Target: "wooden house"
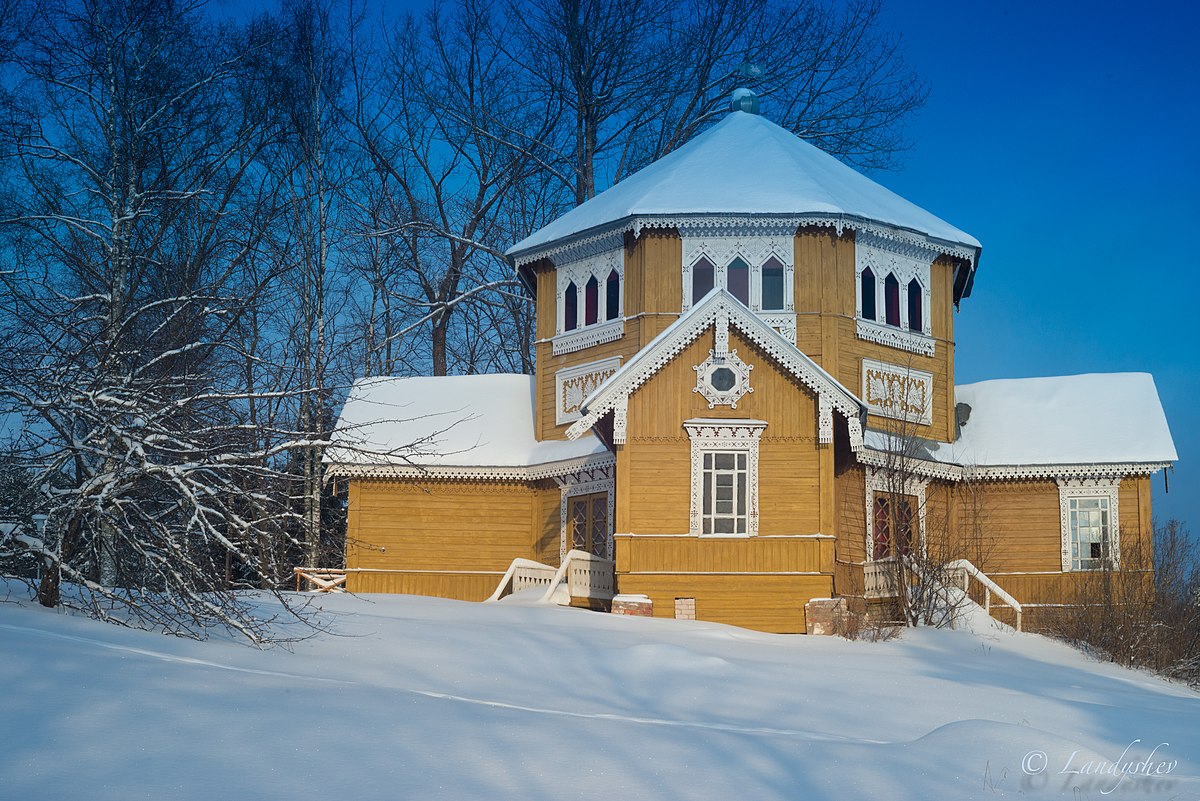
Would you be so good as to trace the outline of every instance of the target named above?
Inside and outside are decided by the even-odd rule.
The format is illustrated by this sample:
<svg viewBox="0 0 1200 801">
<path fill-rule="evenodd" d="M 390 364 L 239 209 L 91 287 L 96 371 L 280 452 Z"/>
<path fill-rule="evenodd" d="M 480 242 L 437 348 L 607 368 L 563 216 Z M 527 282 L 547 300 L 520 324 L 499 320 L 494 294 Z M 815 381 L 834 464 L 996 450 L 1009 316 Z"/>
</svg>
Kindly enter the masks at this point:
<svg viewBox="0 0 1200 801">
<path fill-rule="evenodd" d="M 656 616 L 693 617 L 775 632 L 806 632 L 811 600 L 845 598 L 859 612 L 896 596 L 893 566 L 908 557 L 952 563 L 990 597 L 1018 601 L 1027 622 L 1077 593 L 1082 578 L 1126 564 L 1148 548 L 1151 523 L 1150 476 L 1177 458 L 1152 378 L 1142 373 L 955 383 L 954 315 L 971 290 L 981 251 L 978 241 L 756 114 L 736 109 L 710 130 L 513 246 L 508 255 L 536 303 L 536 374 L 363 380 L 350 392 L 328 458 L 329 475 L 349 485 L 347 585 L 351 591 L 413 593 L 481 601 L 491 595 L 516 558 L 552 573 L 572 553 L 592 554 L 586 569 Z M 1015 616 L 1015 608 L 997 603 L 997 615 Z"/>
</svg>

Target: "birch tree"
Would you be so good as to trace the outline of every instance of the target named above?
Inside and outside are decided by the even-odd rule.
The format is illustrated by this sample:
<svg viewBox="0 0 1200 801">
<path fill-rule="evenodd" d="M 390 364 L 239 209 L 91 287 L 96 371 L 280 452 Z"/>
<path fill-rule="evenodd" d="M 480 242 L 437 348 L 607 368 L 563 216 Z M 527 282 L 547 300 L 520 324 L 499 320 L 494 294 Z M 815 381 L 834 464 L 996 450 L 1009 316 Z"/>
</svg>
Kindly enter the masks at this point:
<svg viewBox="0 0 1200 801">
<path fill-rule="evenodd" d="M 264 106 L 243 58 L 258 45 L 208 25 L 193 6 L 166 0 L 87 0 L 39 5 L 31 34 L 17 52 L 22 81 L 4 135 L 13 151 L 8 213 L 1 222 L 13 268 L 4 277 L 2 317 L 12 336 L 0 401 L 26 418 L 23 446 L 36 457 L 37 479 L 49 517 L 42 538 L 24 534 L 22 543 L 43 562 L 38 596 L 43 605 L 76 604 L 105 619 L 201 637 L 212 626 L 229 627 L 256 641 L 271 637 L 268 626 L 224 580 L 228 555 L 240 580 L 256 582 L 263 571 L 251 544 L 263 520 L 289 514 L 276 498 L 252 494 L 270 475 L 273 456 L 295 445 L 295 437 L 281 435 L 276 454 L 259 452 L 246 424 L 247 393 L 234 368 L 243 346 L 233 334 L 264 289 L 241 270 L 262 243 L 256 175 L 263 144 Z M 65 594 L 62 581 L 79 588 Z"/>
</svg>

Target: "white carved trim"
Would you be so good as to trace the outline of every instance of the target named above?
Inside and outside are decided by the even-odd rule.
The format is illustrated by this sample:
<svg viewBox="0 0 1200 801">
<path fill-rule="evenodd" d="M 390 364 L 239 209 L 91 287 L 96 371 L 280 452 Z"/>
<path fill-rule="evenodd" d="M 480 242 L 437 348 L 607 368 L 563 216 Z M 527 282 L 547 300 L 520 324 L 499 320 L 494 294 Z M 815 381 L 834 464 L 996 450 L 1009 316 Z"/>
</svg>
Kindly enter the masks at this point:
<svg viewBox="0 0 1200 801">
<path fill-rule="evenodd" d="M 587 231 L 510 255 L 515 267 L 520 267 L 543 258 L 572 257 L 577 253 L 621 243 L 625 232 L 630 231 L 637 237 L 646 228 L 671 229 L 691 228 L 695 230 L 713 229 L 720 230 L 740 229 L 746 231 L 786 228 L 794 233 L 801 227 L 831 227 L 840 235 L 846 229 L 855 230 L 858 235 L 869 234 L 900 245 L 929 250 L 974 264 L 979 247 L 948 242 L 919 233 L 847 215 L 834 214 L 781 215 L 695 214 L 649 215 L 633 216 L 613 222 L 599 231 Z"/>
<path fill-rule="evenodd" d="M 559 370 L 555 374 L 555 400 L 556 424 L 561 425 L 580 419 L 581 414 L 580 409 L 584 401 L 606 379 L 619 369 L 621 362 L 621 357 L 613 357 Z"/>
<path fill-rule="evenodd" d="M 569 500 L 572 496 L 587 495 L 603 492 L 607 493 L 607 521 L 606 544 L 608 559 L 614 559 L 615 469 L 614 465 L 567 475 L 557 479 L 560 489 L 560 566 L 573 545 L 567 542 Z"/>
<path fill-rule="evenodd" d="M 757 315 L 769 326 L 777 331 L 788 342 L 795 345 L 797 333 L 797 320 L 794 312 L 781 313 L 761 312 Z"/>
<path fill-rule="evenodd" d="M 529 466 L 431 466 L 427 467 L 414 465 L 368 465 L 332 463 L 327 466 L 325 478 L 406 479 L 493 480 L 528 481 L 557 477 L 586 469 L 615 465 L 615 457 L 610 453 L 601 453 L 563 461 Z"/>
<path fill-rule="evenodd" d="M 910 352 L 932 356 L 934 352 L 931 315 L 931 264 L 940 255 L 934 248 L 882 237 L 872 232 L 858 232 L 855 241 L 856 332 L 859 338 Z M 899 298 L 899 326 L 893 326 L 879 321 L 879 317 L 886 314 L 886 300 L 885 283 L 888 275 L 894 275 L 898 282 Z M 915 278 L 922 290 L 921 329 L 916 332 L 909 327 L 908 286 Z M 862 274 L 869 266 L 875 279 L 875 305 L 876 319 L 863 319 Z"/>
<path fill-rule="evenodd" d="M 773 257 L 784 269 L 784 308 L 769 310 L 778 313 L 794 311 L 794 239 L 796 228 L 787 224 L 751 229 L 732 224 L 727 226 L 698 227 L 687 225 L 679 227 L 682 244 L 682 286 L 681 309 L 685 312 L 692 307 L 692 268 L 703 257 L 714 265 L 714 287 L 728 289 L 727 268 L 736 258 L 742 259 L 749 269 L 748 280 L 749 287 L 748 306 L 753 312 L 761 311 L 761 269 Z"/>
<path fill-rule="evenodd" d="M 744 419 L 737 420 L 723 419 L 688 419 L 683 424 L 691 442 L 691 462 L 690 515 L 689 532 L 693 535 L 702 535 L 703 526 L 703 455 L 710 452 L 738 450 L 747 452 L 747 536 L 756 536 L 758 532 L 758 471 L 759 441 L 763 431 L 767 425 L 767 421 Z"/>
<path fill-rule="evenodd" d="M 614 412 L 614 443 L 624 443 L 628 397 L 718 320 L 718 316 L 726 314 L 730 322 L 748 339 L 760 348 L 779 366 L 790 373 L 817 396 L 827 396 L 834 409 L 846 418 L 852 446 L 861 447 L 863 443 L 860 415 L 863 410 L 860 401 L 772 328 L 722 290 L 680 318 L 628 362 L 596 392 L 584 409 L 584 415 L 566 431 L 568 438 L 574 439 L 584 434 L 610 411 Z"/>
<path fill-rule="evenodd" d="M 596 345 L 614 341 L 624 336 L 624 319 L 618 319 L 556 335 L 552 340 L 552 354 L 559 355 L 575 352 Z"/>
<path fill-rule="evenodd" d="M 866 553 L 868 561 L 873 561 L 874 543 L 874 502 L 876 493 L 896 494 L 916 497 L 918 510 L 918 547 L 923 558 L 926 554 L 926 491 L 929 481 L 916 476 L 901 477 L 894 475 L 892 471 L 868 467 L 866 471 L 865 490 L 866 516 Z"/>
<path fill-rule="evenodd" d="M 1140 463 L 1053 464 L 1029 465 L 962 465 L 957 463 L 936 461 L 915 456 L 905 455 L 906 466 L 914 473 L 927 478 L 941 479 L 954 482 L 965 480 L 1017 480 L 1066 477 L 1100 477 L 1121 478 L 1133 476 L 1148 476 L 1171 466 L 1172 462 Z M 884 468 L 894 461 L 896 455 L 869 447 L 865 445 L 853 448 L 856 456 L 861 465 Z"/>
<path fill-rule="evenodd" d="M 935 354 L 936 340 L 929 336 L 863 319 L 857 319 L 856 324 L 856 333 L 859 339 L 899 349 L 907 352 L 933 357 Z"/>
<path fill-rule="evenodd" d="M 1108 539 L 1109 553 L 1114 568 L 1120 568 L 1120 532 L 1118 503 L 1120 478 L 1094 478 L 1062 478 L 1058 480 L 1060 500 L 1061 563 L 1063 572 L 1073 572 L 1070 542 L 1069 498 L 1102 498 L 1108 501 L 1109 526 L 1106 535 Z"/>
<path fill-rule="evenodd" d="M 833 440 L 833 409 L 827 397 L 823 396 L 818 396 L 818 439 L 821 444 L 830 444 Z"/>
<path fill-rule="evenodd" d="M 621 445 L 625 444 L 627 435 L 628 401 L 628 395 L 624 395 L 619 397 L 613 405 L 612 409 L 614 413 L 613 432 L 613 440 L 614 444 Z M 566 433 L 570 436 L 570 430 Z"/>
<path fill-rule="evenodd" d="M 754 391 L 749 382 L 753 365 L 748 365 L 739 358 L 736 349 L 721 356 L 716 349 L 710 351 L 708 358 L 699 365 L 693 367 L 697 374 L 697 384 L 693 391 L 702 394 L 711 409 L 718 405 L 726 405 L 736 410 L 737 403 L 744 395 Z M 712 382 L 713 374 L 719 369 L 727 369 L 733 373 L 734 381 L 731 387 L 725 390 L 718 389 Z"/>
<path fill-rule="evenodd" d="M 932 424 L 933 386 L 933 375 L 927 372 L 864 358 L 862 362 L 862 398 L 870 412 L 884 417 L 928 425 Z"/>
<path fill-rule="evenodd" d="M 529 250 L 513 256 L 514 266 L 518 268 L 544 258 L 548 259 L 556 263 L 564 263 L 586 259 L 604 251 L 623 247 L 625 231 L 629 230 L 629 225 L 618 225 L 606 230 L 565 239 Z"/>
</svg>

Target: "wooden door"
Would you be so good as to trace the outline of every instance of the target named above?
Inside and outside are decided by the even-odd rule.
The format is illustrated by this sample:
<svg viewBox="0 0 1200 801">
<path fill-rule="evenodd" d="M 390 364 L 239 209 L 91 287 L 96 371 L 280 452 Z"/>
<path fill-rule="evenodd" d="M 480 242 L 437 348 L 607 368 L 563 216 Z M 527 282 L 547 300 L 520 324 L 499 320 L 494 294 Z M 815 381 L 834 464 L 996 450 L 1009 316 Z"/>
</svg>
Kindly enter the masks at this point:
<svg viewBox="0 0 1200 801">
<path fill-rule="evenodd" d="M 570 549 L 582 550 L 603 558 L 610 558 L 608 551 L 608 505 L 607 492 L 579 495 L 568 498 L 568 544 Z"/>
</svg>

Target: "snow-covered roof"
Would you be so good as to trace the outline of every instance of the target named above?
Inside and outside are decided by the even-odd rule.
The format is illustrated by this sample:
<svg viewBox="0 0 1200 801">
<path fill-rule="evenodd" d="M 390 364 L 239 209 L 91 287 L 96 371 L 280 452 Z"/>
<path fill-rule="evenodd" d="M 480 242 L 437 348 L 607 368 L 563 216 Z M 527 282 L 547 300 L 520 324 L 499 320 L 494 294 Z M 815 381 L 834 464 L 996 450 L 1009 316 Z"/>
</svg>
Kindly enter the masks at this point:
<svg viewBox="0 0 1200 801">
<path fill-rule="evenodd" d="M 976 252 L 981 244 L 973 237 L 901 197 L 785 129 L 756 114 L 734 111 L 709 130 L 510 247 L 507 255 L 516 257 L 558 241 L 636 218 L 677 217 L 685 215 L 815 215 L 843 219 L 850 225 L 855 220 L 871 221 L 914 232 Z"/>
<path fill-rule="evenodd" d="M 1108 464 L 1161 465 L 1176 461 L 1178 457 L 1152 376 L 1145 373 L 1113 373 L 1052 377 L 992 380 L 955 387 L 956 402 L 970 405 L 970 415 L 955 443 L 930 446 L 929 456 L 938 461 L 978 467 L 1058 465 L 1101 465 Z M 886 438 L 878 432 L 869 432 L 868 445 L 884 450 Z"/>
<path fill-rule="evenodd" d="M 332 473 L 361 473 L 365 467 L 422 468 L 435 474 L 448 468 L 476 468 L 481 475 L 529 472 L 535 478 L 538 467 L 610 457 L 602 443 L 592 434 L 575 441 L 537 441 L 534 434 L 534 381 L 532 376 L 513 374 L 362 379 L 353 386 L 336 425 L 326 459 Z"/>
</svg>

